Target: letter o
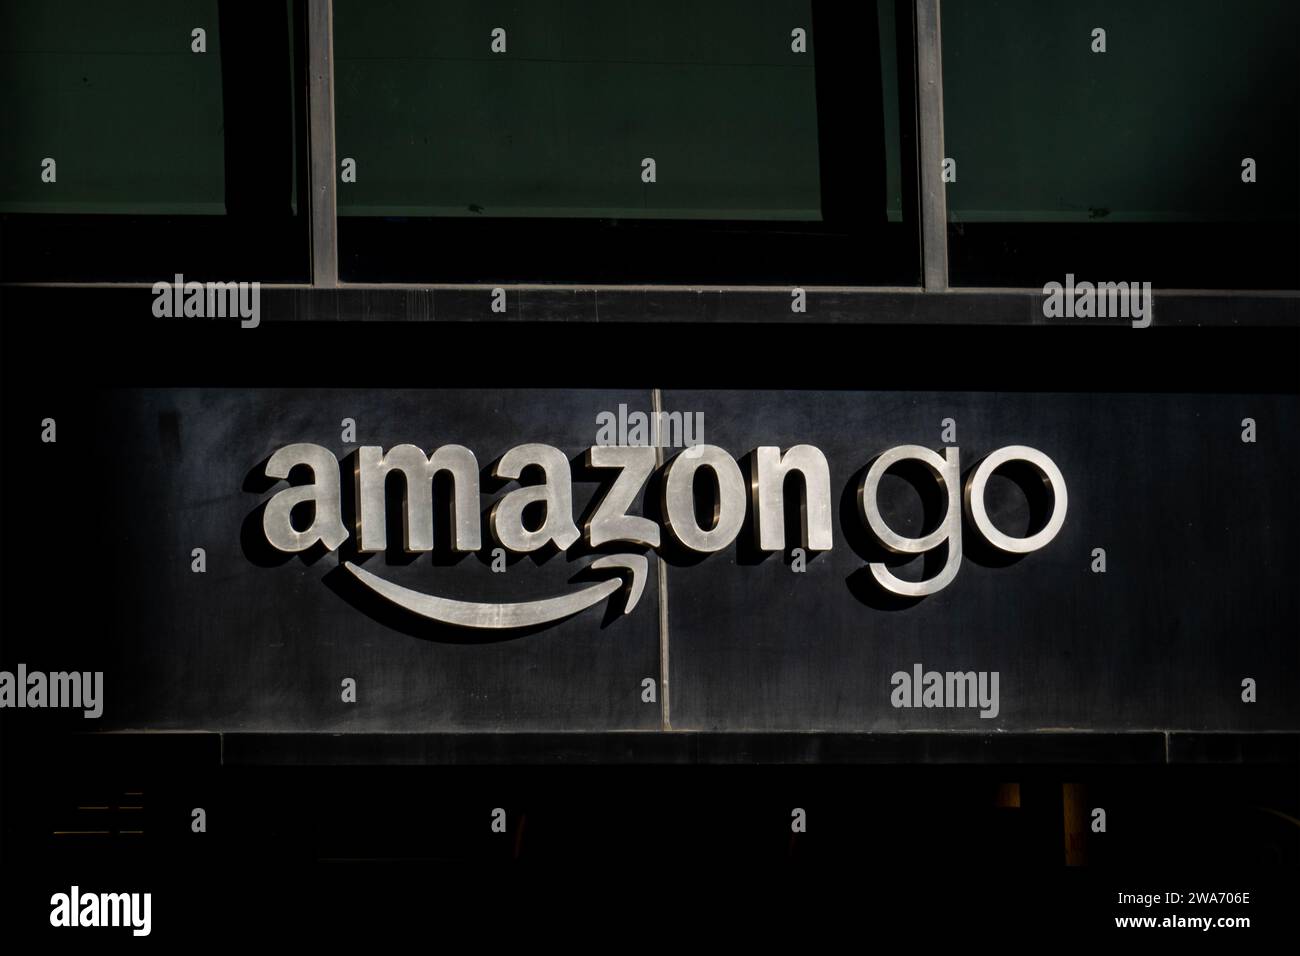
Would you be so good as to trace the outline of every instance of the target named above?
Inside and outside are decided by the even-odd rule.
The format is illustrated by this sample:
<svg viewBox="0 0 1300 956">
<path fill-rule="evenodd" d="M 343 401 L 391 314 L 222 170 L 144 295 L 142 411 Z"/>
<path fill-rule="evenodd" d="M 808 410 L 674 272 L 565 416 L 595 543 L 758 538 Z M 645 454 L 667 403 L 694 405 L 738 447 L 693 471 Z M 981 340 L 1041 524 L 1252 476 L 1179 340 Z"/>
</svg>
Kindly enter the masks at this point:
<svg viewBox="0 0 1300 956">
<path fill-rule="evenodd" d="M 709 553 L 720 551 L 734 541 L 744 524 L 747 505 L 746 484 L 737 463 L 725 450 L 713 445 L 697 445 L 690 448 L 690 454 L 679 453 L 668 468 L 663 494 L 665 519 L 672 532 L 683 545 L 692 550 Z M 710 530 L 701 529 L 696 520 L 694 505 L 694 477 L 699 467 L 707 467 L 714 473 L 718 486 L 718 499 L 714 511 L 714 527 Z"/>
<path fill-rule="evenodd" d="M 1068 496 L 1062 473 L 1051 459 L 1043 453 L 1027 446 L 1013 445 L 996 450 L 985 458 L 970 475 L 965 485 L 964 494 L 967 511 L 975 527 L 992 546 L 1009 554 L 1026 554 L 1040 549 L 1054 539 L 1063 526 L 1068 506 Z M 1013 461 L 1024 461 L 1034 469 L 1053 497 L 1053 510 L 1044 527 L 1037 533 L 1021 538 L 1008 535 L 998 530 L 988 516 L 985 501 L 986 484 L 998 467 Z"/>
</svg>

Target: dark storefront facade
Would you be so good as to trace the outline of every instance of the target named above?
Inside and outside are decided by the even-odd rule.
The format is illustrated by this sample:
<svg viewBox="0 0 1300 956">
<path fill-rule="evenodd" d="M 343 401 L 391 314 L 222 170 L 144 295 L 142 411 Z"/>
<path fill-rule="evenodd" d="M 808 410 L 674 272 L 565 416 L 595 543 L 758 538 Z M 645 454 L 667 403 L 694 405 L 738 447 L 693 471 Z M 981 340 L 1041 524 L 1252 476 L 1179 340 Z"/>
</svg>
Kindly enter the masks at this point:
<svg viewBox="0 0 1300 956">
<path fill-rule="evenodd" d="M 37 915 L 70 868 L 156 890 L 160 928 L 198 911 L 156 883 L 162 869 L 242 874 L 259 888 L 300 866 L 343 895 L 368 883 L 375 860 L 437 872 L 529 860 L 548 871 L 636 865 L 670 874 L 702 864 L 734 872 L 775 863 L 902 870 L 974 859 L 1022 876 L 1082 865 L 1103 876 L 1080 895 L 1095 921 L 1110 919 L 1119 874 L 1179 871 L 1257 888 L 1263 901 L 1300 868 L 1300 665 L 1296 477 L 1300 464 L 1300 223 L 1296 11 L 1287 3 L 1042 4 L 1018 0 L 650 5 L 305 2 L 248 7 L 228 2 L 142 3 L 121 23 L 81 2 L 3 12 L 0 57 L 17 99 L 0 138 L 0 302 L 4 315 L 4 629 L 0 669 L 21 676 L 4 711 L 6 868 L 31 865 Z M 28 674 L 72 671 L 103 680 L 95 717 L 29 692 Z"/>
</svg>

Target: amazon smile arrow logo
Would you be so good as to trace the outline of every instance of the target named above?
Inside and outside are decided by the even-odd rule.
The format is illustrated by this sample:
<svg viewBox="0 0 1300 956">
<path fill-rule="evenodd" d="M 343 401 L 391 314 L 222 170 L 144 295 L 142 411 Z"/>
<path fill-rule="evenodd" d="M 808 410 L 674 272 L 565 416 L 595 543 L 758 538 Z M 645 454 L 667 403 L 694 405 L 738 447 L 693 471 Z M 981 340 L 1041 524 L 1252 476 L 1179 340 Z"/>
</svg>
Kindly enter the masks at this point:
<svg viewBox="0 0 1300 956">
<path fill-rule="evenodd" d="M 612 474 L 581 531 L 574 520 L 569 458 L 557 447 L 527 443 L 511 449 L 493 466 L 493 476 L 513 481 L 540 472 L 541 482 L 513 488 L 492 506 L 488 522 L 494 539 L 507 551 L 522 555 L 553 546 L 564 552 L 584 537 L 593 549 L 618 544 L 658 550 L 665 530 L 685 551 L 706 554 L 729 548 L 749 519 L 755 545 L 761 551 L 785 551 L 785 489 L 791 477 L 799 478 L 802 533 L 799 545 L 808 551 L 829 551 L 833 546 L 831 484 L 826 456 L 813 445 L 754 448 L 748 479 L 729 452 L 703 443 L 678 453 L 666 467 L 660 484 L 663 525 L 629 511 L 656 468 L 656 448 L 648 446 L 596 445 L 586 451 L 587 466 Z M 920 582 L 898 578 L 884 562 L 868 562 L 873 578 L 883 590 L 912 599 L 936 593 L 954 580 L 962 562 L 963 506 L 971 529 L 991 548 L 1019 556 L 1045 547 L 1062 530 L 1067 510 L 1067 491 L 1061 471 L 1045 453 L 1022 445 L 1005 446 L 985 456 L 962 483 L 959 449 L 901 445 L 876 455 L 856 490 L 858 517 L 886 551 L 902 555 L 924 555 L 937 548 L 947 549 L 943 568 Z M 455 553 L 481 551 L 479 465 L 472 451 L 460 445 L 443 445 L 431 453 L 405 443 L 387 450 L 372 445 L 358 448 L 353 477 L 356 490 L 355 538 L 359 554 L 387 551 L 386 480 L 394 472 L 403 478 L 403 550 L 409 554 L 434 550 L 433 480 L 441 472 L 450 477 L 450 544 Z M 617 574 L 568 594 L 523 603 L 479 603 L 421 592 L 395 583 L 346 560 L 342 565 L 358 582 L 390 602 L 428 619 L 466 628 L 507 629 L 545 625 L 582 612 L 610 598 L 626 584 L 625 614 L 636 608 L 649 570 L 645 555 L 621 552 L 597 557 L 588 568 Z M 287 481 L 292 472 L 310 471 L 312 482 L 281 489 L 266 502 L 261 525 L 271 547 L 290 554 L 321 545 L 333 552 L 351 537 L 342 513 L 340 460 L 321 445 L 299 442 L 281 448 L 266 461 L 265 475 Z M 929 471 L 948 504 L 937 526 L 919 538 L 900 535 L 885 521 L 876 499 L 883 475 L 903 463 L 919 464 Z M 1012 464 L 1035 475 L 1051 498 L 1051 513 L 1036 531 L 1020 538 L 994 526 L 985 507 L 985 488 L 994 471 Z M 701 524 L 696 509 L 696 481 L 702 471 L 711 475 L 714 494 L 711 520 Z M 313 506 L 310 526 L 297 529 L 291 513 L 304 503 Z M 541 523 L 523 520 L 527 509 L 543 512 Z"/>
<path fill-rule="evenodd" d="M 617 578 L 593 584 L 573 594 L 528 602 L 496 604 L 460 601 L 415 591 L 388 581 L 350 562 L 344 562 L 344 567 L 364 585 L 394 603 L 423 617 L 443 623 L 472 628 L 503 629 L 531 627 L 556 622 L 602 602 L 623 586 Z M 631 613 L 644 589 L 648 568 L 646 556 L 628 553 L 600 557 L 588 566 L 594 570 L 619 569 L 629 572 L 627 597 L 623 614 Z"/>
</svg>

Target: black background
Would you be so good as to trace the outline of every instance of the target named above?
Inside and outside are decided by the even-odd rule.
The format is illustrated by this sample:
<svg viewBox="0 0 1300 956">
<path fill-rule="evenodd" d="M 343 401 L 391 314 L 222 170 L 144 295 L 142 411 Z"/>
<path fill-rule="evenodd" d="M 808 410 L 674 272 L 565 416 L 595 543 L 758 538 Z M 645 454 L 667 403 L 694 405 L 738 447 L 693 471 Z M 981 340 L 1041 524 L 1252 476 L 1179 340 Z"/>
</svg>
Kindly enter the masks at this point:
<svg viewBox="0 0 1300 956">
<path fill-rule="evenodd" d="M 800 931 L 806 919 L 860 912 L 876 926 L 938 914 L 1001 934 L 1038 919 L 1072 933 L 1113 925 L 1114 893 L 1186 888 L 1254 890 L 1251 908 L 1222 908 L 1278 927 L 1297 860 L 1296 828 L 1269 810 L 1298 815 L 1296 734 L 1216 735 L 1109 734 L 996 739 L 909 735 L 892 743 L 798 734 L 797 747 L 772 737 L 700 739 L 638 753 L 617 736 L 553 740 L 360 739 L 351 758 L 323 739 L 229 739 L 203 735 L 77 736 L 87 722 L 63 714 L 5 711 L 4 852 L 16 925 L 45 922 L 49 894 L 70 886 L 153 890 L 156 938 L 195 931 L 239 937 L 255 919 L 296 934 L 363 924 L 372 912 L 410 923 L 440 918 L 427 901 L 469 898 L 477 920 L 518 896 L 551 902 L 543 921 L 577 909 L 579 920 L 650 920 L 653 909 L 627 911 L 628 899 L 653 900 L 640 888 L 595 915 L 574 894 L 598 880 L 608 895 L 649 876 L 743 928 Z M 67 297 L 35 290 L 4 290 L 3 636 L 6 667 L 35 645 L 94 669 L 113 652 L 87 610 L 124 555 L 93 532 L 112 503 L 99 489 L 126 474 L 105 448 L 103 390 L 124 387 L 476 387 L 495 380 L 520 387 L 878 389 L 1115 393 L 1273 393 L 1272 402 L 1294 403 L 1300 334 L 1295 328 L 1015 328 L 697 324 L 670 342 L 659 325 L 464 323 L 303 325 L 271 321 L 247 331 L 233 323 L 153 320 L 147 288 Z M 144 792 L 147 837 L 70 845 L 50 837 L 82 803 Z M 1110 815 L 1107 835 L 1088 838 L 1090 876 L 1062 874 L 1061 783 L 1078 782 Z M 796 919 L 765 910 L 752 875 L 790 860 L 803 861 L 817 896 Z M 517 859 L 539 874 L 569 873 L 571 881 L 527 880 L 525 893 L 489 878 L 494 863 Z M 60 467 L 40 466 L 39 421 L 58 419 Z M 997 808 L 992 794 L 1007 781 L 1021 783 L 1021 812 Z M 496 805 L 508 809 L 511 832 L 494 840 L 486 816 Z M 207 807 L 210 839 L 189 833 L 189 809 Z M 791 838 L 790 807 L 809 810 L 809 834 Z M 1183 656 L 1162 666 L 1193 676 L 1205 663 Z M 1259 595 L 1289 587 L 1258 567 Z M 359 768 L 389 746 L 394 767 Z"/>
<path fill-rule="evenodd" d="M 1300 561 L 1286 534 L 1300 519 L 1288 476 L 1296 474 L 1300 406 L 1292 395 L 1258 394 L 718 389 L 663 389 L 663 408 L 702 419 L 702 440 L 725 448 L 750 474 L 754 447 L 811 443 L 829 458 L 834 546 L 794 575 L 789 556 L 755 549 L 752 510 L 737 540 L 714 556 L 687 551 L 665 530 L 672 729 L 703 731 L 1274 731 L 1300 728 L 1296 642 L 1297 592 L 1279 583 L 1300 579 Z M 625 617 L 619 601 L 525 633 L 474 633 L 432 624 L 378 599 L 339 566 L 349 560 L 415 590 L 487 602 L 527 600 L 565 593 L 590 580 L 588 546 L 516 557 L 503 575 L 491 574 L 489 510 L 511 484 L 491 478 L 492 462 L 524 441 L 554 444 L 572 461 L 575 521 L 581 526 L 611 477 L 582 465 L 602 410 L 651 410 L 649 389 L 385 388 L 359 389 L 106 389 L 93 392 L 71 419 L 72 437 L 42 448 L 44 468 L 95 488 L 94 509 L 57 536 L 66 542 L 89 536 L 114 557 L 88 587 L 55 577 L 86 597 L 64 610 L 71 631 L 97 634 L 104 647 L 109 703 L 95 728 L 263 732 L 643 731 L 660 729 L 659 707 L 640 701 L 642 678 L 660 679 L 659 568 L 652 561 L 642 602 Z M 885 559 L 904 577 L 936 574 L 945 549 L 910 563 L 882 553 L 860 518 L 856 490 L 875 455 L 904 443 L 936 448 L 944 418 L 955 419 L 963 475 L 997 447 L 1021 443 L 1047 452 L 1064 474 L 1070 500 L 1062 532 L 1047 547 L 1018 559 L 991 551 L 967 521 L 955 581 L 924 600 L 903 600 L 876 587 L 866 564 Z M 360 445 L 468 446 L 480 458 L 484 549 L 471 556 L 454 555 L 442 531 L 432 556 L 400 552 L 400 480 L 389 479 L 389 553 L 368 557 L 349 544 L 287 556 L 265 544 L 260 506 L 284 485 L 264 477 L 265 460 L 281 446 L 306 440 L 333 450 L 342 462 L 343 522 L 351 527 L 353 447 L 339 441 L 340 423 L 350 416 Z M 987 721 L 973 709 L 895 709 L 888 705 L 891 673 L 925 669 L 999 671 L 1001 711 Z M 934 525 L 946 503 L 903 475 L 886 478 L 878 497 L 887 522 L 913 536 Z M 1017 535 L 1043 523 L 1052 504 L 999 474 L 985 497 L 995 522 Z M 31 669 L 61 670 L 58 647 L 19 630 L 11 643 Z M 645 485 L 634 508 L 662 524 L 663 467 Z M 798 545 L 798 491 L 787 481 L 787 546 Z M 358 680 L 358 702 L 342 707 L 336 687 L 343 675 Z M 1240 681 L 1249 675 L 1260 683 L 1258 703 L 1242 705 Z M 1108 573 L 1091 573 L 1092 548 L 1107 549 Z M 435 524 L 443 527 L 447 488 L 436 484 Z M 1241 420 L 1255 418 L 1260 441 L 1241 442 Z M 190 551 L 206 548 L 207 574 L 192 573 Z M 86 473 L 85 460 L 110 466 Z"/>
</svg>

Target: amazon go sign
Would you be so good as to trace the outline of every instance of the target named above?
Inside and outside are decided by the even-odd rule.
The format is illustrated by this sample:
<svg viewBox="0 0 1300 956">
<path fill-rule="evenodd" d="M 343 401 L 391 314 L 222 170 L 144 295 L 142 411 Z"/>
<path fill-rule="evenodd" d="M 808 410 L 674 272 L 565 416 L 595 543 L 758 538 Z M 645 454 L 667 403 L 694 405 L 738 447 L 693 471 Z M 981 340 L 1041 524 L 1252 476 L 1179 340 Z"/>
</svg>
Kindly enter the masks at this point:
<svg viewBox="0 0 1300 956">
<path fill-rule="evenodd" d="M 585 452 L 588 466 L 609 475 L 582 530 L 575 523 L 569 460 L 559 448 L 534 442 L 513 447 L 494 464 L 494 476 L 516 482 L 528 471 L 542 480 L 508 490 L 491 509 L 488 524 L 496 543 L 514 553 L 531 553 L 552 544 L 563 552 L 585 536 L 592 547 L 623 544 L 658 549 L 666 533 L 691 552 L 713 553 L 731 546 L 750 519 L 754 542 L 761 551 L 785 551 L 786 480 L 801 495 L 802 547 L 813 552 L 833 548 L 831 479 L 825 454 L 813 445 L 756 447 L 748 482 L 732 454 L 714 445 L 697 445 L 670 460 L 660 481 L 664 526 L 629 510 L 656 469 L 656 448 L 636 445 L 592 446 Z M 896 595 L 916 597 L 934 594 L 954 581 L 962 560 L 963 506 L 971 527 L 994 549 L 1016 555 L 1037 551 L 1057 537 L 1067 513 L 1067 491 L 1061 471 L 1045 453 L 1019 444 L 1003 447 L 982 458 L 962 486 L 959 448 L 945 447 L 942 454 L 916 444 L 890 448 L 875 458 L 856 491 L 858 516 L 885 549 L 899 555 L 919 555 L 945 547 L 946 563 L 935 576 L 914 582 L 897 577 L 885 563 L 871 562 L 871 572 L 881 588 Z M 372 553 L 388 550 L 386 484 L 390 473 L 399 473 L 404 484 L 402 549 L 411 554 L 434 548 L 433 480 L 442 471 L 450 476 L 449 542 L 453 551 L 472 552 L 481 550 L 479 464 L 471 449 L 446 444 L 428 454 L 412 444 L 360 447 L 355 457 L 356 514 L 352 516 L 357 552 Z M 296 443 L 274 452 L 264 468 L 269 479 L 287 479 L 294 470 L 309 469 L 312 480 L 280 490 L 266 503 L 262 524 L 267 541 L 280 552 L 301 552 L 320 544 L 332 552 L 350 537 L 342 506 L 340 463 L 331 450 L 316 444 Z M 916 538 L 902 535 L 887 524 L 878 505 L 879 484 L 886 473 L 905 464 L 927 470 L 947 504 L 938 526 Z M 1006 534 L 994 525 L 985 506 L 986 485 L 997 469 L 1010 465 L 1030 468 L 1051 498 L 1051 513 L 1040 529 L 1022 538 Z M 364 584 L 391 598 L 398 587 L 348 562 L 345 566 Z M 478 626 L 515 626 L 508 615 L 465 615 L 463 623 Z M 307 503 L 313 505 L 309 526 L 299 529 L 293 511 Z M 697 504 L 697 482 L 713 505 L 702 515 Z M 598 559 L 592 566 L 608 566 L 608 559 Z"/>
</svg>

